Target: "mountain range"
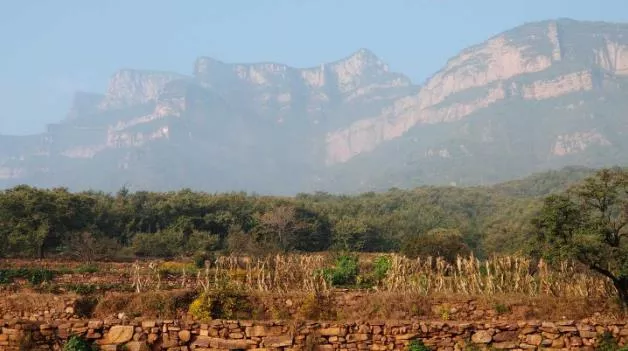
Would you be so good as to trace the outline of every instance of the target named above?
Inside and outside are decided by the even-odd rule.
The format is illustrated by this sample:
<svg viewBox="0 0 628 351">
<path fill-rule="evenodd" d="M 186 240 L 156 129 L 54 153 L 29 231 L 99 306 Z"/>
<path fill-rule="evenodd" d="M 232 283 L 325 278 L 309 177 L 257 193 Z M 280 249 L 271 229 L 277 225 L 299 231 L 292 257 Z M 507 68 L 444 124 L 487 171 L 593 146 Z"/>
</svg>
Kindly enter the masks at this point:
<svg viewBox="0 0 628 351">
<path fill-rule="evenodd" d="M 68 187 L 73 190 L 95 189 L 113 192 L 123 186 L 135 190 L 170 190 L 185 188 L 215 192 L 240 190 L 272 194 L 290 194 L 315 191 L 352 192 L 424 185 L 469 185 L 488 184 L 519 178 L 536 172 L 573 165 L 596 167 L 628 164 L 628 24 L 593 22 L 560 19 L 525 24 L 463 50 L 423 84 L 416 84 L 403 74 L 394 72 L 369 49 L 361 49 L 340 60 L 305 69 L 272 62 L 246 64 L 228 63 L 207 57 L 197 58 L 191 74 L 124 69 L 114 73 L 104 94 L 78 92 L 65 119 L 49 126 L 41 135 L 19 136 L 0 135 L 0 186 L 7 187 L 25 183 L 40 187 Z"/>
</svg>

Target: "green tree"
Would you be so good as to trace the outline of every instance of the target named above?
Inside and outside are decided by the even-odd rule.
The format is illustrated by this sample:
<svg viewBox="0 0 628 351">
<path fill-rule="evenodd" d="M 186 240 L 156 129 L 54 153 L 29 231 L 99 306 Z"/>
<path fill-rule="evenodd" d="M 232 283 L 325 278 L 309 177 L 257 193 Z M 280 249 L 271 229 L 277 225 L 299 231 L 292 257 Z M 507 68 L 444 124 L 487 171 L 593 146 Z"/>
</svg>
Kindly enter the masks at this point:
<svg viewBox="0 0 628 351">
<path fill-rule="evenodd" d="M 548 196 L 535 222 L 538 234 L 535 248 L 551 262 L 566 259 L 575 259 L 611 280 L 624 306 L 628 306 L 628 245 L 625 238 L 628 233 L 628 171 L 616 169 L 602 169 L 594 176 L 560 194 Z"/>
<path fill-rule="evenodd" d="M 462 234 L 457 229 L 452 229 L 436 228 L 423 235 L 410 238 L 405 242 L 401 252 L 410 257 L 425 257 L 429 256 L 436 257 L 441 257 L 449 262 L 454 262 L 457 256 L 464 256 L 469 255 L 471 251 L 468 246 L 464 243 Z"/>
</svg>

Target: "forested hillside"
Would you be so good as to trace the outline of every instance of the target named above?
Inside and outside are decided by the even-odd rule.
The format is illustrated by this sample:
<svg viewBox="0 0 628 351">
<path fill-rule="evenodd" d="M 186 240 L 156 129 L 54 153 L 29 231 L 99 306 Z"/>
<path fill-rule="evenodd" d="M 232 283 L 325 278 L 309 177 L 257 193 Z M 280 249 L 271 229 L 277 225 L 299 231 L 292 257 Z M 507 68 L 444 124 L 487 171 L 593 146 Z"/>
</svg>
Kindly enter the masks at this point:
<svg viewBox="0 0 628 351">
<path fill-rule="evenodd" d="M 0 255 L 7 257 L 41 257 L 53 255 L 82 255 L 89 259 L 118 259 L 147 256 L 167 257 L 201 255 L 216 251 L 255 254 L 291 251 L 349 250 L 354 251 L 401 251 L 409 255 L 429 254 L 447 256 L 471 251 L 480 256 L 496 253 L 508 253 L 523 250 L 531 229 L 530 218 L 540 208 L 543 196 L 584 178 L 593 171 L 581 168 L 566 168 L 560 171 L 537 174 L 522 180 L 500 184 L 492 187 L 421 187 L 411 190 L 392 189 L 382 193 L 369 193 L 353 196 L 322 193 L 300 194 L 295 197 L 274 197 L 237 193 L 211 194 L 186 190 L 171 192 L 130 192 L 123 188 L 115 194 L 99 192 L 70 192 L 66 189 L 40 189 L 22 185 L 0 192 Z"/>
</svg>

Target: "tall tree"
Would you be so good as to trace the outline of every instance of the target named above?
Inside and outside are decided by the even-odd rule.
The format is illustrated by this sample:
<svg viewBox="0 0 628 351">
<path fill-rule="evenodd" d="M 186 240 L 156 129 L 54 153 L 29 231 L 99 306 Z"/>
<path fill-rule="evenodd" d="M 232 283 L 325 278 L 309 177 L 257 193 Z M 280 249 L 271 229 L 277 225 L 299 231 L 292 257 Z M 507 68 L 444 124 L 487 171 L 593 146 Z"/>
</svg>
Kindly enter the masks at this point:
<svg viewBox="0 0 628 351">
<path fill-rule="evenodd" d="M 628 244 L 626 240 L 628 233 L 628 171 L 616 168 L 601 170 L 594 176 L 560 194 L 548 196 L 535 222 L 538 230 L 537 247 L 548 260 L 565 259 L 576 259 L 594 271 L 610 279 L 625 307 L 628 307 Z"/>
</svg>

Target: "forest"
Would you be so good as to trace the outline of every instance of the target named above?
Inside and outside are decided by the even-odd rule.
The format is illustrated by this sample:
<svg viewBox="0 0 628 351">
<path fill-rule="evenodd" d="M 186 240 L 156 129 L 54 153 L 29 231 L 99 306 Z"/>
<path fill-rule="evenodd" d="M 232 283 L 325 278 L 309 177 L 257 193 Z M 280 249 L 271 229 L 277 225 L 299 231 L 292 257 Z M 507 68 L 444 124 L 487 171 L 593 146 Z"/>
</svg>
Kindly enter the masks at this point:
<svg viewBox="0 0 628 351">
<path fill-rule="evenodd" d="M 510 254 L 526 251 L 533 231 L 532 220 L 541 208 L 545 196 L 560 191 L 592 174 L 593 169 L 570 167 L 559 170 L 536 174 L 524 179 L 485 187 L 421 187 L 410 190 L 391 189 L 381 193 L 368 193 L 352 196 L 323 193 L 299 194 L 293 197 L 272 197 L 240 192 L 212 194 L 183 189 L 175 192 L 133 192 L 123 189 L 114 194 L 92 191 L 73 193 L 64 188 L 44 189 L 23 185 L 0 191 L 0 257 L 44 258 L 51 257 L 72 257 L 83 260 L 125 260 L 145 257 L 172 258 L 234 253 L 252 255 L 293 252 L 317 252 L 330 250 L 372 252 L 400 252 L 408 257 L 439 256 L 450 259 L 472 253 L 478 257 L 487 257 L 492 254 Z"/>
</svg>

